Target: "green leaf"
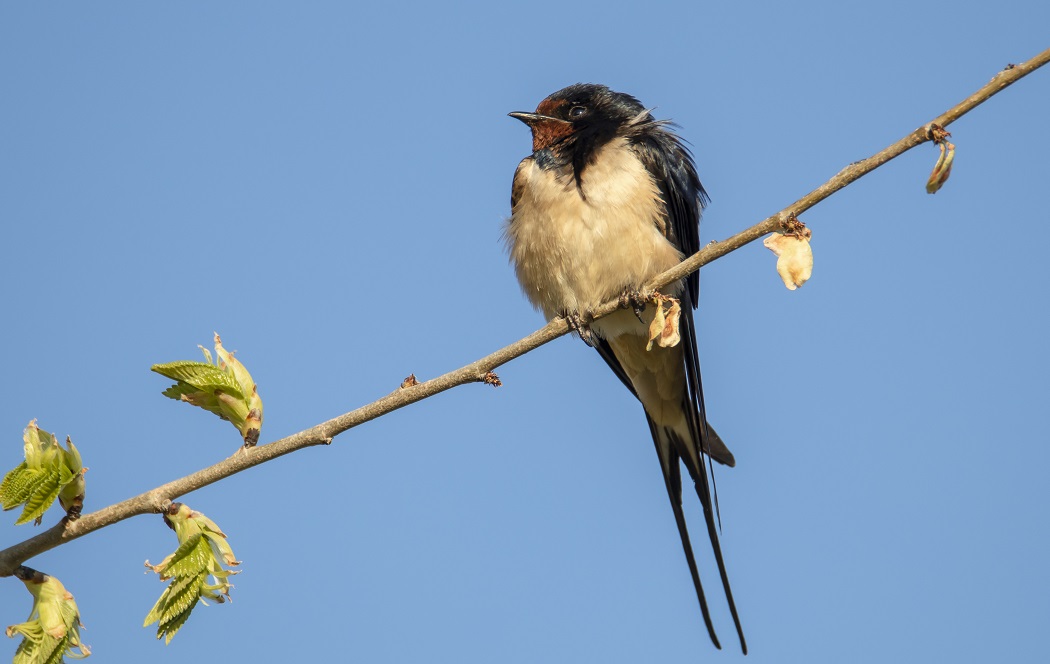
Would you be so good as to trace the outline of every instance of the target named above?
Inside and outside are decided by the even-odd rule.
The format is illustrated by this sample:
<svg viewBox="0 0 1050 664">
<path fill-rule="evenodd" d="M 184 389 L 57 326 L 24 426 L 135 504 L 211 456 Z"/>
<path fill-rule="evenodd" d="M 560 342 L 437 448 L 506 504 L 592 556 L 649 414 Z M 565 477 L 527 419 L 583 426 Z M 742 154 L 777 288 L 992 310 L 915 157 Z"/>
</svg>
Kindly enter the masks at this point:
<svg viewBox="0 0 1050 664">
<path fill-rule="evenodd" d="M 42 634 L 38 641 L 34 641 L 27 637 L 22 642 L 16 652 L 12 664 L 57 664 L 62 661 L 62 656 L 65 650 L 65 638 L 57 639 Z"/>
<path fill-rule="evenodd" d="M 28 622 L 8 627 L 7 636 L 21 634 L 24 638 L 14 655 L 14 662 L 21 664 L 61 663 L 64 656 L 80 659 L 89 655 L 91 650 L 80 641 L 79 629 L 81 625 L 77 606 L 73 597 L 57 579 L 20 565 L 13 574 L 22 581 L 33 597 L 33 605 Z"/>
<path fill-rule="evenodd" d="M 176 383 L 162 391 L 163 395 L 177 401 L 186 400 L 182 397 L 194 394 L 201 392 L 195 387 L 186 383 Z"/>
<path fill-rule="evenodd" d="M 153 365 L 150 370 L 174 380 L 191 385 L 201 391 L 208 392 L 219 390 L 243 400 L 248 399 L 233 376 L 214 365 L 199 362 L 185 361 L 178 361 L 173 363 Z"/>
<path fill-rule="evenodd" d="M 165 644 L 169 644 L 173 637 L 178 632 L 188 619 L 195 605 L 180 613 L 169 617 L 158 624 L 158 639 L 163 633 L 165 640 Z"/>
<path fill-rule="evenodd" d="M 16 521 L 15 525 L 20 525 L 40 518 L 56 499 L 60 490 L 59 478 L 60 474 L 56 467 L 44 473 L 40 473 L 40 479 L 35 485 L 32 493 L 26 501 L 22 513 Z"/>
<path fill-rule="evenodd" d="M 174 580 L 164 592 L 144 622 L 144 627 L 156 622 L 158 625 L 157 638 L 165 638 L 166 643 L 170 643 L 175 634 L 186 621 L 198 602 L 207 574 L 203 572 L 199 574 Z"/>
<path fill-rule="evenodd" d="M 211 394 L 197 390 L 197 388 L 185 383 L 180 383 L 172 386 L 162 392 L 163 395 L 179 401 L 183 401 L 202 408 L 218 416 L 223 419 L 228 419 L 221 408 L 219 400 L 215 394 Z"/>
<path fill-rule="evenodd" d="M 210 561 L 213 557 L 207 541 L 202 535 L 198 534 L 188 539 L 180 545 L 166 566 L 164 572 L 165 576 L 172 577 L 187 576 L 208 571 Z"/>
<path fill-rule="evenodd" d="M 239 431 L 246 447 L 254 446 L 259 439 L 263 417 L 263 404 L 256 385 L 246 367 L 222 346 L 220 338 L 217 333 L 214 337 L 216 356 L 215 365 L 210 351 L 200 346 L 208 362 L 182 361 L 152 365 L 151 370 L 176 381 L 177 383 L 163 391 L 164 396 L 200 407 L 232 423 Z"/>
<path fill-rule="evenodd" d="M 164 637 L 168 643 L 186 621 L 199 600 L 210 599 L 220 602 L 225 601 L 231 586 L 227 579 L 238 572 L 224 569 L 218 556 L 237 565 L 230 550 L 227 557 L 225 551 L 216 548 L 212 539 L 222 537 L 221 531 L 210 519 L 180 503 L 172 503 L 164 518 L 173 526 L 179 541 L 179 547 L 159 565 L 146 564 L 164 579 L 173 579 L 144 619 L 144 627 L 158 622 L 157 638 Z M 216 584 L 207 584 L 208 577 L 215 578 Z"/>
<path fill-rule="evenodd" d="M 15 525 L 19 525 L 36 520 L 38 524 L 42 515 L 60 494 L 69 498 L 67 509 L 75 508 L 74 512 L 66 512 L 75 518 L 82 506 L 85 486 L 81 456 L 70 439 L 66 440 L 66 449 L 61 446 L 53 434 L 40 430 L 33 420 L 26 428 L 23 434 L 25 461 L 6 475 L 0 486 L 0 503 L 6 511 L 21 505 L 25 506 Z"/>
<path fill-rule="evenodd" d="M 0 485 L 0 503 L 5 511 L 23 503 L 31 492 L 31 487 L 27 486 L 31 474 L 25 461 L 6 474 L 3 481 Z"/>
<path fill-rule="evenodd" d="M 174 580 L 165 593 L 164 609 L 160 619 L 162 625 L 171 621 L 178 616 L 192 611 L 200 597 L 201 591 L 205 585 L 207 574 L 203 571 L 198 574 Z"/>
<path fill-rule="evenodd" d="M 38 470 L 30 469 L 26 469 L 16 480 L 14 484 L 12 493 L 15 500 L 10 503 L 5 502 L 4 509 L 9 510 L 26 503 L 31 500 L 40 492 L 47 493 L 46 486 L 48 478 L 48 471 L 42 469 Z"/>
</svg>

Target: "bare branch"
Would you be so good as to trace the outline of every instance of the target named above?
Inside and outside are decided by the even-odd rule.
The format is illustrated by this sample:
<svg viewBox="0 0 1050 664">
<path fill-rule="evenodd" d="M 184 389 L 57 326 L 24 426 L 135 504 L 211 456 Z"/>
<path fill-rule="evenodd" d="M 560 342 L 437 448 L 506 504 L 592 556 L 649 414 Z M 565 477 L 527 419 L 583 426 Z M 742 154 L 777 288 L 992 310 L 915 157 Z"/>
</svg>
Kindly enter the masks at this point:
<svg viewBox="0 0 1050 664">
<path fill-rule="evenodd" d="M 266 445 L 242 449 L 226 460 L 132 498 L 83 516 L 79 520 L 67 523 L 65 519 L 50 529 L 0 552 L 0 576 L 10 576 L 18 565 L 32 557 L 72 540 L 133 516 L 161 512 L 169 501 L 252 467 L 306 447 L 331 443 L 334 437 L 356 426 L 454 387 L 475 382 L 499 384 L 491 372 L 498 367 L 568 332 L 569 328 L 565 320 L 559 317 L 541 329 L 518 341 L 459 369 L 422 383 L 409 384 L 374 402 L 308 429 Z M 878 167 L 914 147 L 931 140 L 931 130 L 936 125 L 947 126 L 1000 91 L 1050 61 L 1049 49 L 1024 63 L 1010 66 L 994 76 L 990 82 L 944 113 L 871 157 L 849 165 L 821 186 L 765 220 L 723 241 L 713 242 L 675 267 L 661 274 L 646 285 L 646 289 L 659 289 L 684 277 L 701 267 L 771 232 L 781 230 L 787 222 Z M 593 312 L 596 319 L 620 308 L 618 300 L 604 304 Z"/>
</svg>

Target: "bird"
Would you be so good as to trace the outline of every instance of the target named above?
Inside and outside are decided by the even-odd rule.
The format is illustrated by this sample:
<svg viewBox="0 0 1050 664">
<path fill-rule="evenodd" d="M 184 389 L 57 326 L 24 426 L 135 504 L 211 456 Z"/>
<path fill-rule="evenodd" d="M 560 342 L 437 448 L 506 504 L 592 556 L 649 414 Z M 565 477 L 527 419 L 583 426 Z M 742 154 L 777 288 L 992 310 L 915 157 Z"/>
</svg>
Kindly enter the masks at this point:
<svg viewBox="0 0 1050 664">
<path fill-rule="evenodd" d="M 577 83 L 547 96 L 534 111 L 508 113 L 530 127 L 533 152 L 520 161 L 512 178 L 511 215 L 504 226 L 504 240 L 523 294 L 549 321 L 561 316 L 601 357 L 643 406 L 706 628 L 715 647 L 721 648 L 704 592 L 683 512 L 681 463 L 685 465 L 703 509 L 705 523 L 726 598 L 743 653 L 747 647 L 722 554 L 707 458 L 734 467 L 736 458 L 706 421 L 693 311 L 697 304 L 699 281 L 697 272 L 668 288 L 681 301 L 680 344 L 646 350 L 653 311 L 644 305 L 644 283 L 699 250 L 699 220 L 709 198 L 700 181 L 690 152 L 669 121 L 658 120 L 636 98 L 601 85 Z M 619 299 L 622 309 L 594 321 L 591 313 L 599 304 Z"/>
</svg>

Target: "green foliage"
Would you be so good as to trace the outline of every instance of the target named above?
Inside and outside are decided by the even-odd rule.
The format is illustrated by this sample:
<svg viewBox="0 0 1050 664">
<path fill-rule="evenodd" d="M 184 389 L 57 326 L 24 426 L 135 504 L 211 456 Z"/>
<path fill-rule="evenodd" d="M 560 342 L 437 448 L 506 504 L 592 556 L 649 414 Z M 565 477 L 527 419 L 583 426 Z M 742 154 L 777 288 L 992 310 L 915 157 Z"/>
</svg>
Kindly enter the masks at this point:
<svg viewBox="0 0 1050 664">
<path fill-rule="evenodd" d="M 64 449 L 54 435 L 39 429 L 33 419 L 24 431 L 24 461 L 5 475 L 0 487 L 0 503 L 5 511 L 23 505 L 23 510 L 15 525 L 19 525 L 32 521 L 39 525 L 43 514 L 57 498 L 70 519 L 79 517 L 85 493 L 84 469 L 80 454 L 68 437 Z"/>
<path fill-rule="evenodd" d="M 213 364 L 210 352 L 202 347 L 206 362 L 181 361 L 151 366 L 151 370 L 175 381 L 174 385 L 163 391 L 164 395 L 175 400 L 186 402 L 204 409 L 232 423 L 242 435 L 245 446 L 253 446 L 258 442 L 263 416 L 263 406 L 255 384 L 246 368 L 224 348 L 217 333 L 214 338 L 218 362 Z"/>
<path fill-rule="evenodd" d="M 211 600 L 221 604 L 229 599 L 229 591 L 232 587 L 228 579 L 237 572 L 223 567 L 239 565 L 224 534 L 215 523 L 202 514 L 181 503 L 173 503 L 163 517 L 176 533 L 179 541 L 179 547 L 158 565 L 152 565 L 147 561 L 146 566 L 159 574 L 162 580 L 172 580 L 146 617 L 142 626 L 158 623 L 157 639 L 164 637 L 168 644 L 188 618 L 199 601 Z M 208 577 L 214 578 L 214 583 L 208 583 Z"/>
<path fill-rule="evenodd" d="M 32 609 L 28 621 L 7 627 L 6 633 L 9 638 L 21 633 L 23 639 L 15 653 L 13 664 L 59 664 L 65 655 L 79 660 L 91 654 L 90 649 L 80 641 L 79 629 L 81 625 L 78 608 L 73 597 L 56 578 L 22 566 L 15 571 L 15 576 L 22 580 L 34 599 Z"/>
</svg>

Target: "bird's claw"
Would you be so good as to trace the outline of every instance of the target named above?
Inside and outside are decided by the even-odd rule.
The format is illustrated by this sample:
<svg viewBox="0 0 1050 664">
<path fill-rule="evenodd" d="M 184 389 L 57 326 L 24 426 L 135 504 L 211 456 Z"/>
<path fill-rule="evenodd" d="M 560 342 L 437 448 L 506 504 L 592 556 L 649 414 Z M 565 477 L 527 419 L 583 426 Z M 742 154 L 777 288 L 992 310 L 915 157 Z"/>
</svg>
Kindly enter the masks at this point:
<svg viewBox="0 0 1050 664">
<path fill-rule="evenodd" d="M 640 322 L 645 322 L 642 318 L 642 314 L 650 297 L 648 297 L 638 289 L 633 289 L 629 288 L 624 290 L 619 299 L 619 304 L 622 309 L 632 309 L 634 313 Z"/>
<path fill-rule="evenodd" d="M 572 311 L 564 314 L 564 318 L 572 331 L 576 332 L 587 345 L 592 347 L 594 346 L 592 332 L 590 327 L 593 317 L 588 311 L 582 314 L 578 311 Z"/>
</svg>

